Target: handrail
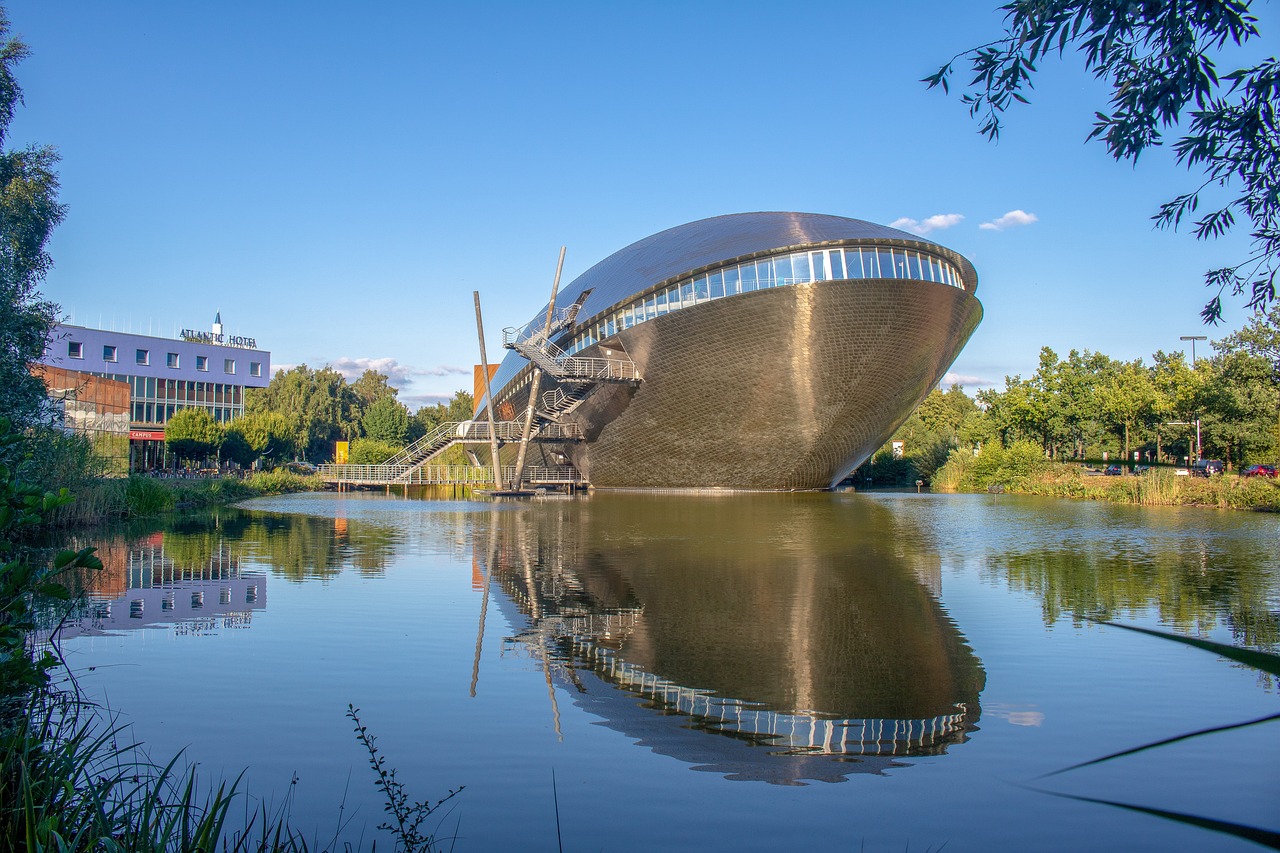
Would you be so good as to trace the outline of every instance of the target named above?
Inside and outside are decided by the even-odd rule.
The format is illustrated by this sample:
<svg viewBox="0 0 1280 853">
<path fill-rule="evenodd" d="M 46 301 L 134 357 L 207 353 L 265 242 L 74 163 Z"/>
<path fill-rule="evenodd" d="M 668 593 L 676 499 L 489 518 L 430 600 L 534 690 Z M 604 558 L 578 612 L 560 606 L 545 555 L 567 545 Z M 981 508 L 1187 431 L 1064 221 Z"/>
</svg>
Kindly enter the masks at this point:
<svg viewBox="0 0 1280 853">
<path fill-rule="evenodd" d="M 550 341 L 535 346 L 526 341 L 517 341 L 512 348 L 558 378 L 572 380 L 601 381 L 637 381 L 641 379 L 639 369 L 631 359 L 614 358 L 580 357 L 571 355 Z"/>
<path fill-rule="evenodd" d="M 412 485 L 455 484 L 485 485 L 493 482 L 492 466 L 450 465 L 390 466 L 380 465 L 324 464 L 317 467 L 317 474 L 331 482 L 372 485 L 408 484 Z M 534 484 L 585 484 L 585 480 L 574 467 L 566 465 L 562 466 L 526 467 L 525 481 Z M 504 481 L 510 481 L 515 471 L 515 466 L 502 466 Z"/>
</svg>

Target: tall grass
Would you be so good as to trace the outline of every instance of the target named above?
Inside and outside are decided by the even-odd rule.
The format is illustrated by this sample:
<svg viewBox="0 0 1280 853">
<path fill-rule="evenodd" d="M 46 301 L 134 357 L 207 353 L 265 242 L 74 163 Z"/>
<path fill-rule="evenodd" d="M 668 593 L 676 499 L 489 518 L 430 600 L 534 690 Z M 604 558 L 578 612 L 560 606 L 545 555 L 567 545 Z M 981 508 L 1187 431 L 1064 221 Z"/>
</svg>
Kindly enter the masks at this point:
<svg viewBox="0 0 1280 853">
<path fill-rule="evenodd" d="M 1280 512 L 1280 482 L 1261 478 L 1246 479 L 1232 475 L 1197 478 L 1177 475 L 1168 468 L 1152 469 L 1140 475 L 1109 477 L 1090 475 L 1079 465 L 1052 462 L 1044 457 L 1038 445 L 1028 443 L 1025 447 L 1015 445 L 1007 449 L 996 446 L 985 447 L 979 456 L 957 451 L 952 453 L 933 481 L 934 491 L 982 492 L 994 488 L 1009 492 L 1043 496 L 1081 498 L 1144 506 L 1195 506 Z"/>
<path fill-rule="evenodd" d="M 264 806 L 237 823 L 228 822 L 234 802 L 243 796 L 236 782 L 204 786 L 194 768 L 179 770 L 179 755 L 161 767 L 146 758 L 139 744 L 127 742 L 127 729 L 104 723 L 97 710 L 66 694 L 41 690 L 31 695 L 24 713 L 4 731 L 0 779 L 0 849 L 18 851 L 129 851 L 135 853 L 167 851 L 305 851 L 322 846 L 308 841 L 288 825 L 288 803 L 273 815 Z"/>
</svg>

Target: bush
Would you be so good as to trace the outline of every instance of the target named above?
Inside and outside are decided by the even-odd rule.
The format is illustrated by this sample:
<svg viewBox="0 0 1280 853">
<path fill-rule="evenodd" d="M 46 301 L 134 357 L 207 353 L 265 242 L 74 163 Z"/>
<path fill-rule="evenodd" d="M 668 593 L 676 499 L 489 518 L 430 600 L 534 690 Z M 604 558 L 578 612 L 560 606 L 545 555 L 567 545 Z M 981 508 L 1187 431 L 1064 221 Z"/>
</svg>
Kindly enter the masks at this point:
<svg viewBox="0 0 1280 853">
<path fill-rule="evenodd" d="M 132 475 L 127 482 L 125 514 L 131 518 L 148 517 L 170 511 L 175 507 L 176 499 L 173 490 L 164 486 L 161 482 L 149 476 Z"/>
<path fill-rule="evenodd" d="M 376 465 L 380 464 L 396 454 L 402 449 L 399 445 L 389 442 L 371 438 L 362 438 L 351 441 L 349 458 L 350 464 Z"/>
</svg>

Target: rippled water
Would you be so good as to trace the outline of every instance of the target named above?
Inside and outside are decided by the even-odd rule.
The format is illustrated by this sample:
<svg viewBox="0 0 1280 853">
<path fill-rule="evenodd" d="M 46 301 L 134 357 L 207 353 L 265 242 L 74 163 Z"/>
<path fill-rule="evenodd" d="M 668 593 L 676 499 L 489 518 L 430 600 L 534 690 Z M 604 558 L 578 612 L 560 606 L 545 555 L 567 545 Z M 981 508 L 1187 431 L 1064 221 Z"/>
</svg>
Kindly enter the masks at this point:
<svg viewBox="0 0 1280 853">
<path fill-rule="evenodd" d="M 440 831 L 460 835 L 456 850 L 557 849 L 556 799 L 565 850 L 732 849 L 903 850 L 1244 848 L 1245 841 L 1080 798 L 1104 799 L 1280 830 L 1280 723 L 1205 736 L 1046 778 L 1045 774 L 1161 738 L 1280 712 L 1273 680 L 1204 651 L 1095 623 L 1107 619 L 1275 650 L 1280 639 L 1280 525 L 1273 516 L 1001 497 L 897 494 L 624 495 L 500 503 L 318 494 L 264 499 L 127 540 L 101 542 L 106 570 L 62 644 L 85 689 L 131 722 L 158 758 L 183 748 L 208 771 L 232 776 L 248 766 L 247 788 L 276 803 L 292 790 L 294 821 L 320 838 L 374 839 L 383 810 L 345 710 L 353 702 L 402 782 L 421 800 L 464 784 Z"/>
</svg>

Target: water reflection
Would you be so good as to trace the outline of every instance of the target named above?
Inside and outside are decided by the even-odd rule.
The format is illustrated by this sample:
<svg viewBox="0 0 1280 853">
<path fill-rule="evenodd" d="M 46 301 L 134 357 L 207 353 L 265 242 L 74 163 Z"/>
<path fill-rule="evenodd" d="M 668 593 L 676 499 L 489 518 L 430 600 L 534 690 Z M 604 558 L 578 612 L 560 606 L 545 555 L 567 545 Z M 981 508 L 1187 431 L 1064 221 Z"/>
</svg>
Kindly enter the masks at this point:
<svg viewBox="0 0 1280 853">
<path fill-rule="evenodd" d="M 1226 629 L 1233 643 L 1273 651 L 1280 648 L 1280 610 L 1276 610 L 1276 554 L 1280 552 L 1280 530 L 1267 517 L 1248 513 L 1223 514 L 1201 509 L 1177 510 L 1077 505 L 1067 501 L 1009 502 L 1010 526 L 1022 535 L 984 546 L 983 560 L 989 573 L 1007 581 L 1011 587 L 1033 594 L 1041 603 L 1046 625 L 1068 617 L 1078 625 L 1089 619 L 1132 619 L 1154 611 L 1163 626 L 1203 636 L 1218 628 Z"/>
<path fill-rule="evenodd" d="M 211 540 L 204 531 L 197 538 L 159 530 L 132 541 L 118 537 L 99 542 L 95 547 L 104 567 L 100 570 L 78 570 L 70 584 L 82 598 L 68 614 L 50 609 L 48 624 L 42 625 L 44 639 L 57 626 L 61 640 L 172 623 L 179 634 L 205 634 L 220 629 L 249 627 L 255 611 L 266 609 L 267 575 L 256 571 L 242 571 L 241 561 L 225 540 L 216 537 Z"/>
<path fill-rule="evenodd" d="M 490 513 L 488 526 L 478 527 L 474 553 L 501 589 L 511 622 L 527 626 L 507 642 L 531 655 L 582 707 L 644 746 L 730 778 L 793 784 L 805 779 L 839 782 L 850 772 L 881 772 L 901 757 L 940 754 L 975 730 L 985 676 L 980 663 L 937 602 L 941 564 L 936 554 L 903 547 L 920 537 L 901 530 L 906 521 L 873 501 L 812 496 L 681 497 L 612 494 L 546 504 L 527 511 Z"/>
</svg>

